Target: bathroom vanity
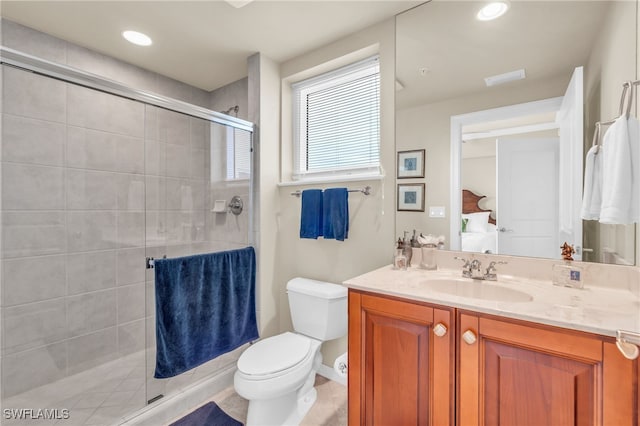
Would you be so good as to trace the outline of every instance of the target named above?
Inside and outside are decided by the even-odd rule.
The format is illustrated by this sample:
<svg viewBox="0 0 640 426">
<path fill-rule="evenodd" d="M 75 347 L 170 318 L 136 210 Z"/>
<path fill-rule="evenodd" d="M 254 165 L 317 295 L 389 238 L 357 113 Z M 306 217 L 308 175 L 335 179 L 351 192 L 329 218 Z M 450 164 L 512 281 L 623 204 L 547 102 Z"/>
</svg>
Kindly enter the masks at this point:
<svg viewBox="0 0 640 426">
<path fill-rule="evenodd" d="M 620 328 L 640 332 L 639 296 L 629 291 L 600 288 L 573 289 L 554 286 L 550 283 L 509 277 L 494 283 L 460 278 L 458 270 L 429 272 L 414 267 L 407 271 L 397 271 L 388 266 L 344 282 L 349 290 L 349 424 L 375 424 L 488 425 L 501 424 L 526 425 L 638 425 L 640 367 L 638 360 L 627 360 L 616 347 L 615 331 Z"/>
</svg>

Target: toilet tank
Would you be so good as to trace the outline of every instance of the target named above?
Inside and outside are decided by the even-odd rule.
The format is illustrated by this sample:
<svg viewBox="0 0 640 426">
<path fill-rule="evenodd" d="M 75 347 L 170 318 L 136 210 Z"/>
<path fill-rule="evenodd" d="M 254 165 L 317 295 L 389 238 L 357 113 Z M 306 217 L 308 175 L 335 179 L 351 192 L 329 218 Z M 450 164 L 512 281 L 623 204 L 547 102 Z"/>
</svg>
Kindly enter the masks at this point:
<svg viewBox="0 0 640 426">
<path fill-rule="evenodd" d="M 304 335 L 323 341 L 335 339 L 347 334 L 347 289 L 340 285 L 303 278 L 294 278 L 287 283 L 287 290 L 293 326 L 295 331 Z"/>
</svg>

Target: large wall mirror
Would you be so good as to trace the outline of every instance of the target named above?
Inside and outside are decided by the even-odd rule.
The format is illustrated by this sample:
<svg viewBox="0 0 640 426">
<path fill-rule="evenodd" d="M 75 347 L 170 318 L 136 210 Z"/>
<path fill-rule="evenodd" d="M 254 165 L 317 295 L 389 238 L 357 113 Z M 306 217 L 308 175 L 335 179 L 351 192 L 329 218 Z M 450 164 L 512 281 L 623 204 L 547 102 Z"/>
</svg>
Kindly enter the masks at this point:
<svg viewBox="0 0 640 426">
<path fill-rule="evenodd" d="M 595 123 L 618 117 L 623 83 L 637 78 L 637 28 L 638 6 L 636 1 L 542 1 L 510 0 L 506 13 L 494 20 L 479 20 L 477 14 L 487 2 L 434 0 L 398 15 L 396 21 L 396 146 L 397 152 L 425 150 L 425 178 L 398 179 L 398 185 L 424 184 L 425 211 L 396 211 L 396 235 L 415 230 L 424 234 L 445 235 L 448 249 L 475 252 L 560 259 L 562 245 L 565 241 L 576 247 L 575 260 L 632 265 L 637 262 L 636 224 L 604 224 L 591 220 L 583 220 L 580 215 L 585 155 L 591 146 Z"/>
</svg>

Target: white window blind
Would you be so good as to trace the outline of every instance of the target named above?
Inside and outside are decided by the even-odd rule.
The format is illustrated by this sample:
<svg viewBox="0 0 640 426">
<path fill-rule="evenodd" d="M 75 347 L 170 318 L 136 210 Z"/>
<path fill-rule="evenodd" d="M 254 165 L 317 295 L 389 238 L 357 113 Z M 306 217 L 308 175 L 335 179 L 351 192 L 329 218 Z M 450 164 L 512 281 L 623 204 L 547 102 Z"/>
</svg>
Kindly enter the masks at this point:
<svg viewBox="0 0 640 426">
<path fill-rule="evenodd" d="M 226 142 L 227 140 L 227 157 L 226 180 L 236 180 L 249 179 L 251 168 L 250 160 L 251 138 L 251 133 L 247 131 L 229 126 L 227 129 Z"/>
<path fill-rule="evenodd" d="M 312 176 L 335 175 L 351 175 L 359 173 L 379 173 L 380 151 L 380 92 L 379 61 L 377 56 L 292 85 L 293 86 L 294 110 L 294 179 L 304 179 Z"/>
</svg>

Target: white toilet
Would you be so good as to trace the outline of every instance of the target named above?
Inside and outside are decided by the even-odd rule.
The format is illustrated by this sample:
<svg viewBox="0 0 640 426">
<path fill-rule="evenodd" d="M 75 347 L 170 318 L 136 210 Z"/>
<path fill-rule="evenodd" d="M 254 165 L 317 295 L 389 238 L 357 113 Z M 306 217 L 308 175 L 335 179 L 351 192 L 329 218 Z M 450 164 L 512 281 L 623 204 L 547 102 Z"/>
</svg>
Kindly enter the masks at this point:
<svg viewBox="0 0 640 426">
<path fill-rule="evenodd" d="M 339 285 L 302 278 L 294 278 L 287 283 L 288 296 L 293 325 L 295 332 L 288 332 L 261 340 L 249 347 L 239 358 L 234 379 L 234 385 L 237 393 L 249 401 L 246 426 L 257 425 L 298 425 L 314 403 L 317 395 L 314 385 L 316 371 L 322 361 L 320 350 L 322 342 L 344 336 L 347 332 L 347 289 Z"/>
</svg>

